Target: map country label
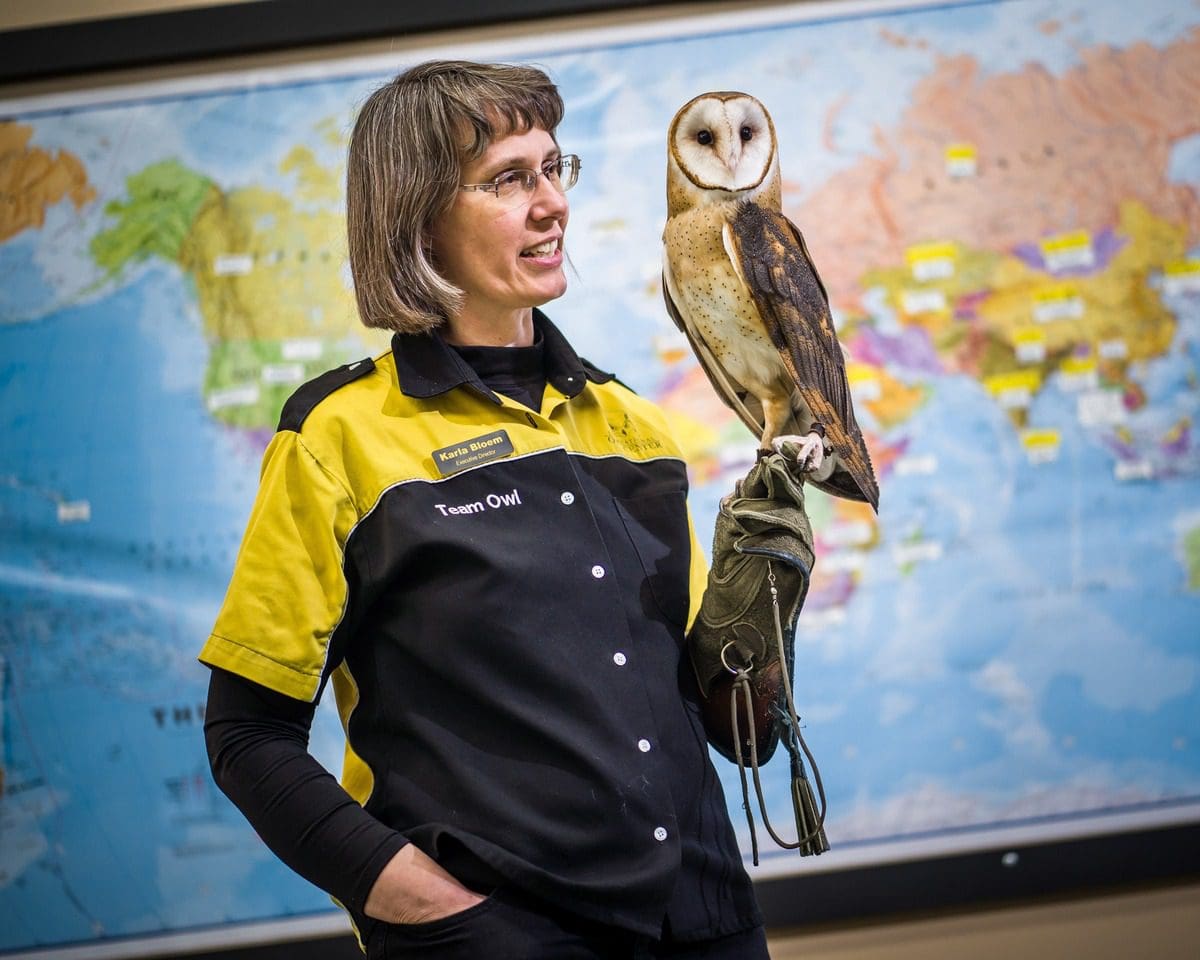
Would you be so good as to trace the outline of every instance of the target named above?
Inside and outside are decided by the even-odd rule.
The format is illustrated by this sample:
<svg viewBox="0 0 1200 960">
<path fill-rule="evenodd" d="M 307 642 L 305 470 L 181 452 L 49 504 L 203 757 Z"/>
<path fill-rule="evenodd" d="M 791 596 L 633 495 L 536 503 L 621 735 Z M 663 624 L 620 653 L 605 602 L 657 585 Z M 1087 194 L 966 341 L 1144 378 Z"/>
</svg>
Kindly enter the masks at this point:
<svg viewBox="0 0 1200 960">
<path fill-rule="evenodd" d="M 1077 416 L 1080 424 L 1086 427 L 1108 426 L 1124 422 L 1127 414 L 1121 390 L 1090 390 L 1080 394 L 1077 398 Z"/>
<path fill-rule="evenodd" d="M 284 339 L 281 344 L 281 355 L 284 360 L 315 360 L 321 357 L 324 351 L 324 344 L 319 339 L 305 338 Z"/>
<path fill-rule="evenodd" d="M 1124 339 L 1101 340 L 1097 346 L 1097 352 L 1100 358 L 1110 360 L 1122 360 L 1127 358 L 1129 354 L 1128 345 Z"/>
<path fill-rule="evenodd" d="M 1200 259 L 1188 259 L 1165 264 L 1163 274 L 1163 290 L 1168 294 L 1175 294 L 1200 292 Z"/>
<path fill-rule="evenodd" d="M 847 380 L 855 399 L 867 402 L 879 399 L 882 394 L 882 386 L 878 372 L 875 368 L 867 364 L 855 363 L 849 363 L 846 368 Z"/>
<path fill-rule="evenodd" d="M 870 524 L 865 522 L 842 522 L 832 525 L 826 529 L 822 536 L 822 540 L 832 547 L 852 547 L 868 545 L 872 540 L 874 535 Z"/>
<path fill-rule="evenodd" d="M 248 274 L 252 271 L 254 264 L 253 254 L 247 253 L 239 254 L 222 254 L 215 257 L 213 261 L 213 273 L 218 276 L 243 276 Z"/>
<path fill-rule="evenodd" d="M 1084 315 L 1085 309 L 1084 302 L 1075 284 L 1050 284 L 1033 291 L 1031 309 L 1034 320 L 1043 325 L 1058 320 L 1066 320 L 1081 319 Z"/>
<path fill-rule="evenodd" d="M 861 571 L 866 567 L 868 555 L 860 551 L 838 551 L 821 558 L 822 569 L 827 573 L 842 572 L 856 573 Z"/>
<path fill-rule="evenodd" d="M 1026 408 L 1035 392 L 1039 389 L 1042 380 L 1040 370 L 1021 370 L 995 374 L 985 378 L 984 383 L 987 390 L 1004 409 Z"/>
<path fill-rule="evenodd" d="M 1089 268 L 1095 265 L 1095 255 L 1091 233 L 1085 230 L 1077 230 L 1054 235 L 1043 239 L 1040 243 L 1040 247 L 1043 259 L 1050 272 L 1058 272 L 1069 269 L 1080 268 Z"/>
<path fill-rule="evenodd" d="M 901 305 L 904 313 L 910 316 L 915 316 L 923 314 L 945 313 L 947 309 L 947 302 L 945 294 L 939 289 L 919 290 L 908 289 L 901 292 Z"/>
<path fill-rule="evenodd" d="M 1046 336 L 1044 331 L 1037 327 L 1020 327 L 1015 330 L 1013 336 L 1015 355 L 1018 362 L 1024 364 L 1041 364 L 1046 358 Z"/>
<path fill-rule="evenodd" d="M 1094 390 L 1098 385 L 1098 377 L 1097 362 L 1093 356 L 1084 357 L 1066 357 L 1059 366 L 1060 386 L 1065 390 L 1071 391 Z"/>
<path fill-rule="evenodd" d="M 937 456 L 930 454 L 923 455 L 904 456 L 897 459 L 894 466 L 897 475 L 906 476 L 931 475 L 937 472 L 938 466 Z"/>
<path fill-rule="evenodd" d="M 974 144 L 966 143 L 951 143 L 945 149 L 945 167 L 947 175 L 956 178 L 972 177 L 976 175 L 977 169 L 977 151 Z"/>
<path fill-rule="evenodd" d="M 1030 463 L 1036 464 L 1054 462 L 1058 457 L 1061 445 L 1061 440 L 1059 431 L 1051 429 L 1032 429 L 1023 431 L 1020 436 L 1022 446 Z"/>
<path fill-rule="evenodd" d="M 898 567 L 907 567 L 919 562 L 933 561 L 941 558 L 944 552 L 942 544 L 937 541 L 920 541 L 916 542 L 900 544 L 894 547 L 892 551 L 893 560 Z"/>
<path fill-rule="evenodd" d="M 1155 473 L 1153 466 L 1148 460 L 1142 459 L 1118 460 L 1114 465 L 1114 475 L 1117 480 L 1124 482 L 1153 480 Z"/>
<path fill-rule="evenodd" d="M 913 277 L 920 282 L 948 278 L 954 276 L 958 254 L 956 245 L 949 242 L 941 242 L 916 245 L 906 251 L 906 260 Z"/>
<path fill-rule="evenodd" d="M 263 383 L 272 384 L 281 384 L 300 383 L 305 379 L 305 366 L 301 363 L 280 363 L 278 364 L 264 364 L 260 375 Z"/>
<path fill-rule="evenodd" d="M 810 630 L 815 632 L 825 629 L 833 630 L 843 625 L 847 619 L 847 612 L 843 606 L 832 606 L 821 609 L 805 610 L 802 614 L 806 627 Z"/>
<path fill-rule="evenodd" d="M 258 403 L 261 393 L 257 383 L 235 385 L 214 390 L 207 395 L 207 406 L 210 412 L 225 408 L 237 406 L 252 406 Z"/>
<path fill-rule="evenodd" d="M 57 519 L 60 524 L 76 522 L 87 522 L 91 520 L 90 502 L 86 500 L 79 500 L 75 501 L 61 501 L 57 503 Z"/>
</svg>

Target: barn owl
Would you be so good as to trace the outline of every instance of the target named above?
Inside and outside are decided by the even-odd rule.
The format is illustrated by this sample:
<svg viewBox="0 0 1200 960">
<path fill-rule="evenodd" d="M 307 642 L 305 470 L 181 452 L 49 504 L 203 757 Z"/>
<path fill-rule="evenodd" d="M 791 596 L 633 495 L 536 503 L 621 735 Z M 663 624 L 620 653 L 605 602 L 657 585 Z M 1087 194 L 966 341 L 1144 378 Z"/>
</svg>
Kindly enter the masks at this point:
<svg viewBox="0 0 1200 960">
<path fill-rule="evenodd" d="M 757 98 L 738 92 L 710 92 L 692 99 L 677 112 L 668 131 L 667 218 L 664 234 L 663 293 L 669 313 L 684 334 L 717 392 L 760 440 L 760 450 L 783 452 L 787 444 L 811 482 L 835 495 L 868 502 L 878 510 L 878 485 L 852 406 L 841 347 L 834 329 L 826 293 L 799 230 L 781 213 L 781 181 L 775 130 L 770 116 Z"/>
</svg>

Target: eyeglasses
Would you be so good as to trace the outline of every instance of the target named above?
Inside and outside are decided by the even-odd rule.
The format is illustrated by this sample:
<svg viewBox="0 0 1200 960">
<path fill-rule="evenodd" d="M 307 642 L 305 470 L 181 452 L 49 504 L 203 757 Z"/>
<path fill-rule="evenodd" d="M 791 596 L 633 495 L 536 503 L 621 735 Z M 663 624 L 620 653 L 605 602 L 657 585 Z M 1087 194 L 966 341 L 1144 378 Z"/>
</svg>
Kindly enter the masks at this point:
<svg viewBox="0 0 1200 960">
<path fill-rule="evenodd" d="M 504 205 L 514 207 L 528 201 L 536 190 L 539 176 L 544 177 L 562 194 L 577 184 L 582 162 L 577 155 L 569 154 L 560 156 L 544 163 L 539 171 L 522 168 L 507 171 L 489 182 L 459 185 L 462 190 L 480 190 L 491 193 Z"/>
</svg>

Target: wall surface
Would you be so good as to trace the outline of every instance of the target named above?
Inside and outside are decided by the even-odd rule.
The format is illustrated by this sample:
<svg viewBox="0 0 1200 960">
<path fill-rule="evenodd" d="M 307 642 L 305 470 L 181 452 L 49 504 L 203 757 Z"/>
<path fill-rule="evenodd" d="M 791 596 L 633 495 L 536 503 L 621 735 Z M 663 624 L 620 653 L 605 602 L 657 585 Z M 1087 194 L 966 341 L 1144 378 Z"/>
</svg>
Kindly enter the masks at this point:
<svg viewBox="0 0 1200 960">
<path fill-rule="evenodd" d="M 1049 958 L 1087 957 L 1096 960 L 1141 956 L 1165 959 L 1195 957 L 1200 937 L 1200 883 L 1118 891 L 1104 895 L 1004 906 L 988 909 L 794 931 L 774 931 L 771 955 L 778 960 L 855 958 L 859 960 L 919 958 L 931 960 L 969 957 L 973 960 L 1009 960 L 1014 957 Z M 193 0 L 10 0 L 0 5 L 0 31 L 90 19 L 211 5 Z M 365 53 L 397 48 L 405 42 L 388 41 L 342 46 L 338 48 L 214 62 L 200 66 L 182 64 L 147 70 L 113 72 L 100 78 L 81 77 L 44 80 L 20 85 L 0 86 L 0 98 L 219 69 L 234 69 L 254 64 L 288 62 L 305 57 Z M 607 15 L 588 22 L 625 22 L 657 15 L 651 10 Z M 459 35 L 465 41 L 504 36 L 505 29 L 496 29 Z M 714 10 L 715 3 L 672 7 L 672 15 L 695 9 Z M 409 42 L 430 43 L 431 37 L 425 36 Z"/>
</svg>

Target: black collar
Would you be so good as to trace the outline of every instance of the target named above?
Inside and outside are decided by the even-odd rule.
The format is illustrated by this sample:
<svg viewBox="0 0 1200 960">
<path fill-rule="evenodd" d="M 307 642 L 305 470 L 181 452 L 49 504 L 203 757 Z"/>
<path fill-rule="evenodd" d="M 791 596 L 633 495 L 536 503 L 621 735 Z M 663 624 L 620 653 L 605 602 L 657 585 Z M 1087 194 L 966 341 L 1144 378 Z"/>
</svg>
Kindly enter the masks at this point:
<svg viewBox="0 0 1200 960">
<path fill-rule="evenodd" d="M 476 372 L 444 340 L 438 329 L 426 334 L 395 334 L 392 339 L 392 351 L 395 361 L 399 386 L 404 395 L 423 399 L 440 395 L 460 386 L 467 385 L 499 404 L 499 397 L 482 382 Z M 546 380 L 566 397 L 573 398 L 583 391 L 586 381 L 603 383 L 613 379 L 613 375 L 599 370 L 578 356 L 563 335 L 540 310 L 533 309 L 534 330 L 543 338 Z"/>
</svg>

